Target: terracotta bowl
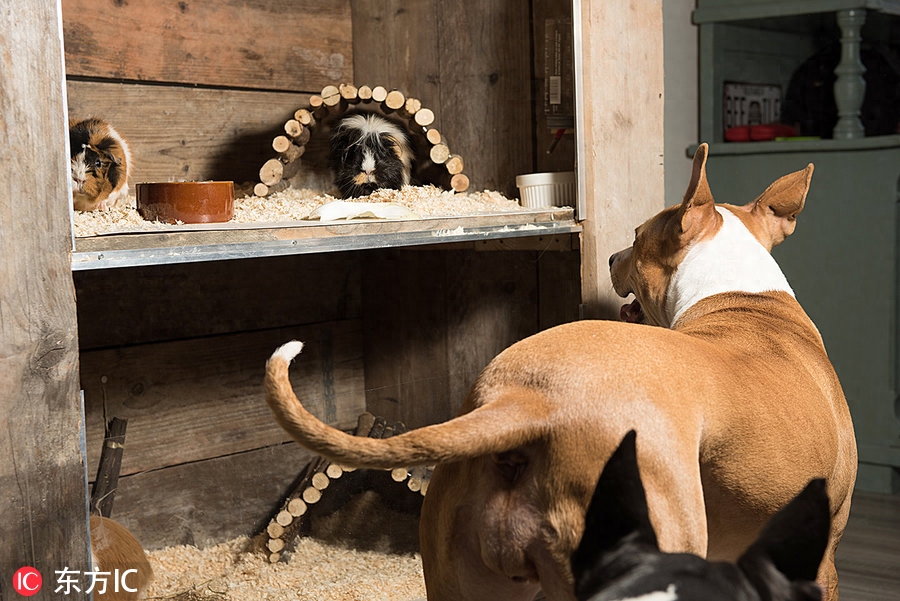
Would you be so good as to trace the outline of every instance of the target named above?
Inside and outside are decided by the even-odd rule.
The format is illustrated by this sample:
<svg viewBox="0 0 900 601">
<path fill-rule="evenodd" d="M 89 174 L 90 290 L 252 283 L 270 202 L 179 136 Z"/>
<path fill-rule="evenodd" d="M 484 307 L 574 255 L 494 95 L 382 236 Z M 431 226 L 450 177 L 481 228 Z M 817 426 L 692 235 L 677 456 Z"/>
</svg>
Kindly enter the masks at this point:
<svg viewBox="0 0 900 601">
<path fill-rule="evenodd" d="M 137 209 L 145 220 L 156 220 L 167 223 L 217 223 L 230 221 L 234 214 L 234 190 L 232 181 L 210 181 L 206 182 L 175 182 L 141 183 L 136 184 Z"/>
</svg>

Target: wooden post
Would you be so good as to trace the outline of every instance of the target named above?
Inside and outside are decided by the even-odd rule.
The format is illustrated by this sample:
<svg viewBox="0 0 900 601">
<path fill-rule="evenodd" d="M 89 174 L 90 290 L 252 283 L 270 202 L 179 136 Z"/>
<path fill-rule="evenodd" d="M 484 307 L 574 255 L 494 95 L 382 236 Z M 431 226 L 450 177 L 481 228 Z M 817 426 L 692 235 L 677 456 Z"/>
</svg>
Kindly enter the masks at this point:
<svg viewBox="0 0 900 601">
<path fill-rule="evenodd" d="M 92 514 L 107 517 L 112 517 L 112 510 L 120 472 L 127 426 L 127 419 L 114 417 L 107 426 L 94 485 L 91 491 L 89 511 Z"/>
<path fill-rule="evenodd" d="M 324 87 L 321 93 L 321 97 L 324 103 L 327 107 L 335 107 L 341 102 L 341 94 L 339 88 L 333 85 L 329 85 Z"/>
<path fill-rule="evenodd" d="M 11 0 L 0 3 L 0 66 L 5 84 L 0 87 L 0 104 L 7 127 L 0 128 L 0 343 L 0 488 L 4 492 L 0 498 L 0 599 L 14 599 L 13 574 L 24 566 L 33 566 L 43 575 L 43 590 L 35 599 L 51 599 L 55 585 L 55 570 L 71 569 L 82 572 L 88 569 L 86 474 L 81 451 L 83 416 L 79 395 L 77 320 L 69 254 L 72 245 L 67 175 L 67 129 L 59 0 L 35 0 L 24 6 Z M 87 599 L 86 594 L 72 590 L 67 599 Z M 29 167 L 22 170 L 22 160 L 29 160 Z"/>
<path fill-rule="evenodd" d="M 339 88 L 339 92 L 342 99 L 351 104 L 357 103 L 360 99 L 358 93 L 358 88 L 351 84 L 340 84 Z"/>
<path fill-rule="evenodd" d="M 422 104 L 420 100 L 416 98 L 406 98 L 405 102 L 403 106 L 400 110 L 401 115 L 407 118 L 413 118 L 422 107 Z"/>
<path fill-rule="evenodd" d="M 372 89 L 372 95 L 371 97 L 372 101 L 381 103 L 385 101 L 388 95 L 387 89 L 383 86 L 377 86 Z"/>
<path fill-rule="evenodd" d="M 450 150 L 448 146 L 442 143 L 440 143 L 433 146 L 430 150 L 429 156 L 432 161 L 437 164 L 444 164 L 450 156 Z"/>
<path fill-rule="evenodd" d="M 582 298 L 585 317 L 618 318 L 618 309 L 625 302 L 613 293 L 608 270 L 608 258 L 613 253 L 631 245 L 634 227 L 664 208 L 663 127 L 664 102 L 663 84 L 662 0 L 650 0 L 633 4 L 626 11 L 619 4 L 593 0 L 577 0 L 575 24 L 580 12 L 581 40 L 581 59 L 576 66 L 576 81 L 581 80 L 579 115 L 578 158 L 580 203 L 583 207 L 582 262 Z"/>
<path fill-rule="evenodd" d="M 373 92 L 371 87 L 367 85 L 363 85 L 358 88 L 358 97 L 361 101 L 366 102 L 370 102 L 372 99 L 372 94 Z"/>
<path fill-rule="evenodd" d="M 454 175 L 458 174 L 462 172 L 464 168 L 464 162 L 463 158 L 459 155 L 451 154 L 445 162 L 446 168 L 449 174 Z"/>
<path fill-rule="evenodd" d="M 425 127 L 430 126 L 434 121 L 435 117 L 434 112 L 430 109 L 423 107 L 415 112 L 413 116 L 415 123 L 420 126 Z"/>
<path fill-rule="evenodd" d="M 271 186 L 281 181 L 284 174 L 284 164 L 278 159 L 269 159 L 260 169 L 259 175 L 261 183 L 265 184 L 267 186 Z"/>
<path fill-rule="evenodd" d="M 462 173 L 458 173 L 453 175 L 450 179 L 450 185 L 453 190 L 457 192 L 464 192 L 468 189 L 470 184 L 468 176 Z"/>
<path fill-rule="evenodd" d="M 294 119 L 290 119 L 285 123 L 284 128 L 285 133 L 292 138 L 296 138 L 300 136 L 305 128 L 298 121 Z"/>
<path fill-rule="evenodd" d="M 285 162 L 291 162 L 301 157 L 305 150 L 305 146 L 295 144 L 286 136 L 278 136 L 272 140 L 272 149 L 279 153 L 280 158 Z M 304 127 L 303 132 L 309 132 Z"/>
<path fill-rule="evenodd" d="M 315 117 L 314 117 L 312 112 L 308 109 L 302 108 L 295 111 L 294 117 L 298 122 L 306 128 L 314 127 L 316 123 Z"/>
<path fill-rule="evenodd" d="M 398 110 L 404 106 L 406 101 L 405 95 L 401 91 L 394 89 L 387 94 L 383 103 L 383 110 L 388 111 Z"/>
<path fill-rule="evenodd" d="M 837 22 L 841 30 L 841 44 L 842 48 L 841 61 L 835 69 L 836 79 L 834 86 L 835 101 L 838 108 L 839 119 L 833 130 L 833 139 L 852 139 L 865 137 L 865 131 L 860 118 L 861 107 L 864 99 L 866 84 L 863 76 L 865 69 L 861 60 L 861 31 L 866 19 L 866 9 L 838 10 Z"/>
</svg>

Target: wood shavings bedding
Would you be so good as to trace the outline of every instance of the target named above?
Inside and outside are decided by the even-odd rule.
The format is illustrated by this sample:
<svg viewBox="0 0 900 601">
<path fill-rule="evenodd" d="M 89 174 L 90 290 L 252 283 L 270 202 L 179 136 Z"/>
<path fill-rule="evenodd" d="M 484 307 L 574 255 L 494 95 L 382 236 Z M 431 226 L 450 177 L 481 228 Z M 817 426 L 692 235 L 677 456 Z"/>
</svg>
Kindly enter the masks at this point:
<svg viewBox="0 0 900 601">
<path fill-rule="evenodd" d="M 398 203 L 423 218 L 474 215 L 523 211 L 517 200 L 507 198 L 498 192 L 490 191 L 459 193 L 448 191 L 431 185 L 421 186 L 405 186 L 402 190 L 383 189 L 356 200 L 368 202 Z M 314 190 L 289 188 L 264 198 L 251 195 L 235 197 L 234 216 L 229 224 L 281 223 L 306 219 L 317 207 L 336 200 L 334 196 Z M 73 222 L 75 237 L 86 237 L 120 232 L 175 231 L 185 226 L 174 225 L 144 220 L 137 211 L 135 199 L 132 195 L 124 205 L 101 211 L 85 212 L 75 211 Z"/>
<path fill-rule="evenodd" d="M 240 537 L 203 550 L 189 546 L 176 546 L 147 553 L 155 575 L 144 596 L 148 599 L 247 601 L 408 601 L 426 597 L 420 555 L 397 555 L 368 551 L 359 551 L 327 544 L 308 537 L 301 538 L 289 562 L 270 564 L 261 552 L 247 551 L 251 542 L 247 537 Z"/>
</svg>

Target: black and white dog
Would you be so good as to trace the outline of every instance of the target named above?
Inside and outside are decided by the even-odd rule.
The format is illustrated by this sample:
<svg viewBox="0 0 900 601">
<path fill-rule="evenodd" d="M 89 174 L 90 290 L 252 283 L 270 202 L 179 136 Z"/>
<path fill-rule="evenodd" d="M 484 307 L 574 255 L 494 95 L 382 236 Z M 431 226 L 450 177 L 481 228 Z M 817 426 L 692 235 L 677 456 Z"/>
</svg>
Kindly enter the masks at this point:
<svg viewBox="0 0 900 601">
<path fill-rule="evenodd" d="M 803 491 L 770 520 L 757 539 L 735 563 L 711 562 L 693 554 L 661 552 L 649 516 L 644 489 L 639 473 L 636 454 L 636 434 L 632 430 L 625 437 L 606 465 L 599 479 L 586 515 L 584 532 L 579 546 L 571 557 L 576 599 L 583 601 L 820 601 L 823 593 L 814 580 L 827 544 L 830 522 L 829 503 L 823 479 L 812 480 Z"/>
</svg>

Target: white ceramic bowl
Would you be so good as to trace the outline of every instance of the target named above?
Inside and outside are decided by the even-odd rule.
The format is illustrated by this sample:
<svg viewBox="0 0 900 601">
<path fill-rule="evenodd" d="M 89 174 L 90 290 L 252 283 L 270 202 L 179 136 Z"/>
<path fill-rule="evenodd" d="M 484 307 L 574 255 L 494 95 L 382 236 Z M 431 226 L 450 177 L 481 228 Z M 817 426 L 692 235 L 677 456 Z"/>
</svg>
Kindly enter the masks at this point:
<svg viewBox="0 0 900 601">
<path fill-rule="evenodd" d="M 576 187 L 574 170 L 567 172 L 555 172 L 524 174 L 516 177 L 516 184 L 519 189 L 522 207 L 535 208 L 558 206 L 575 206 L 575 191 Z"/>
</svg>

